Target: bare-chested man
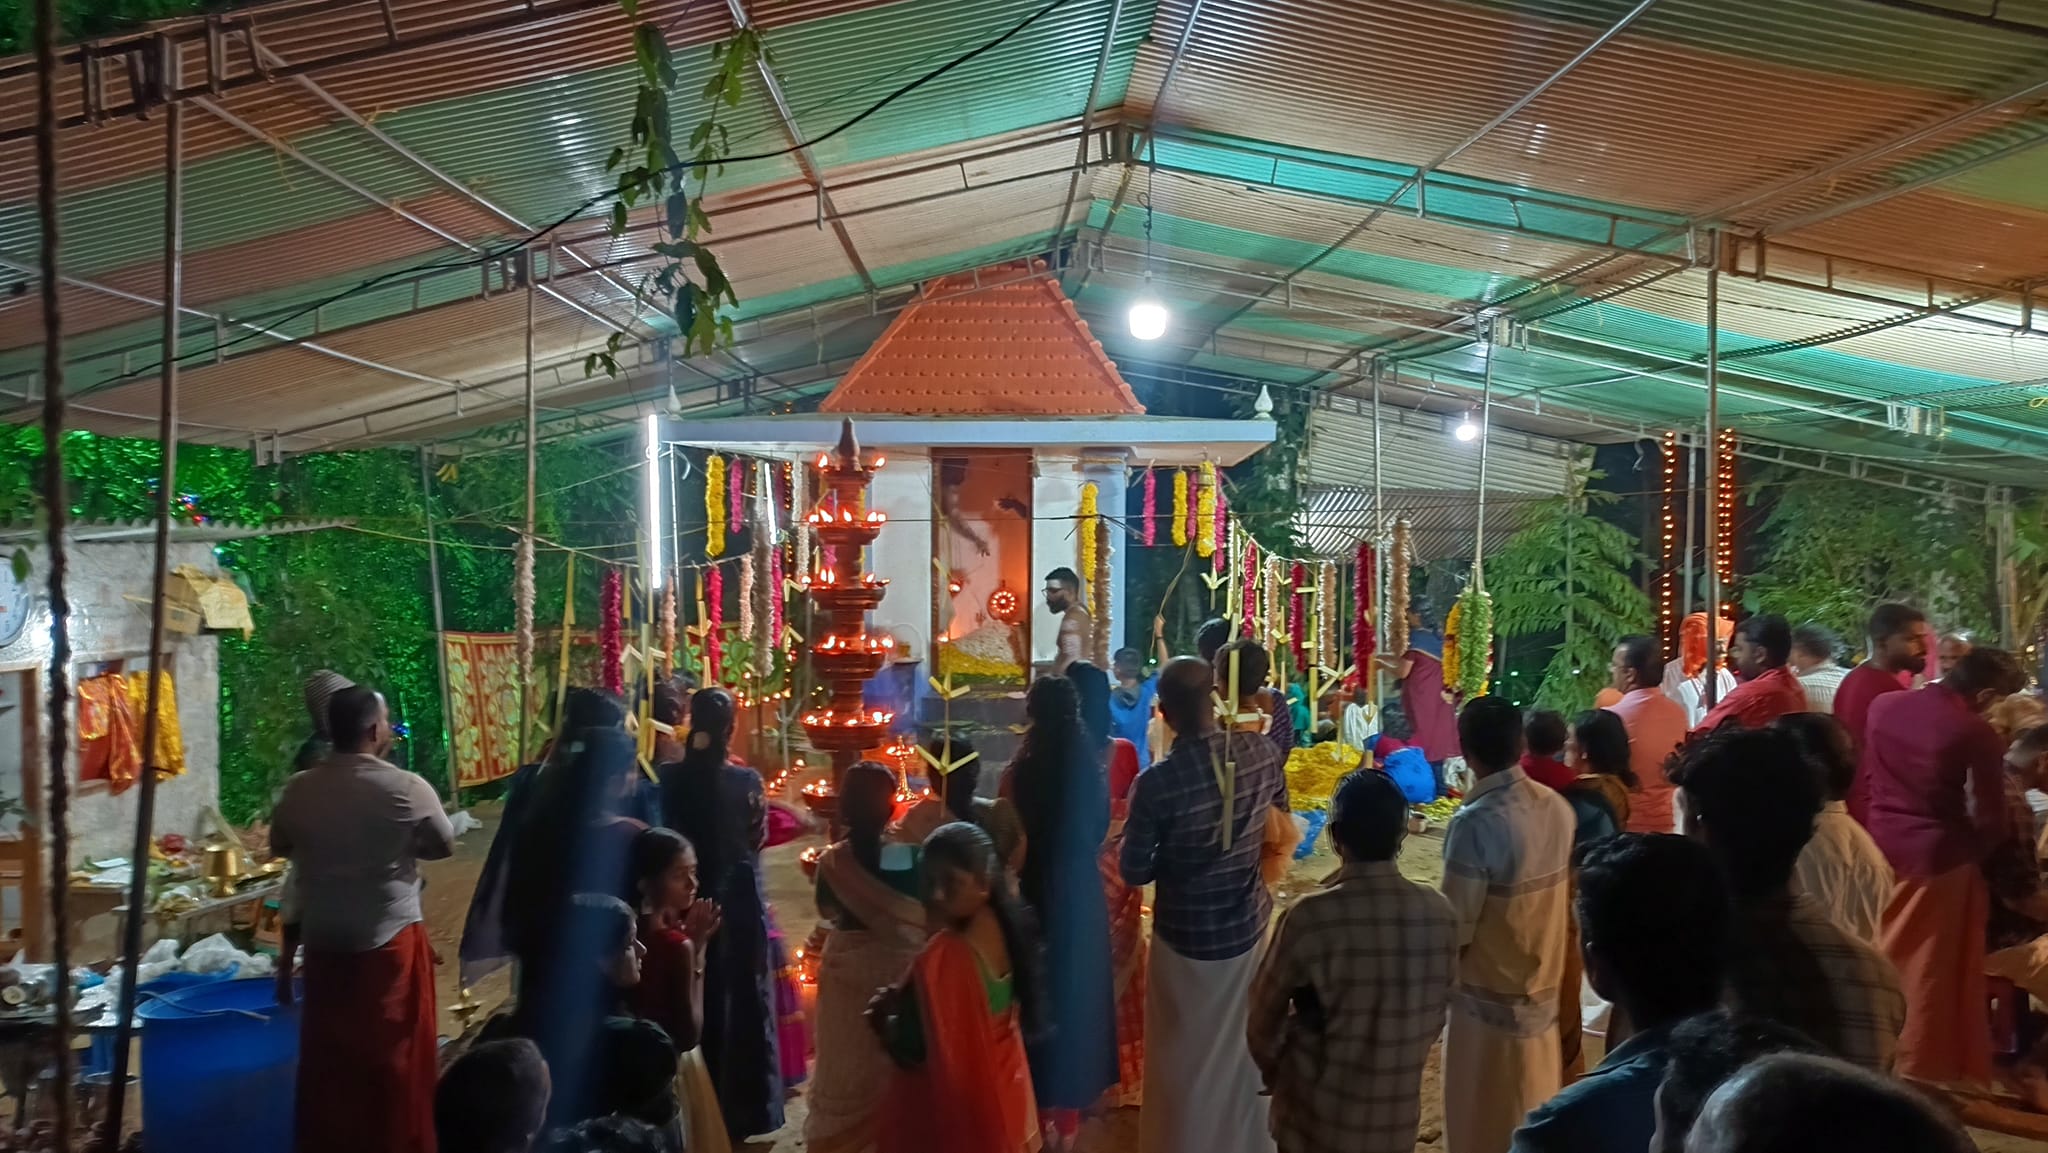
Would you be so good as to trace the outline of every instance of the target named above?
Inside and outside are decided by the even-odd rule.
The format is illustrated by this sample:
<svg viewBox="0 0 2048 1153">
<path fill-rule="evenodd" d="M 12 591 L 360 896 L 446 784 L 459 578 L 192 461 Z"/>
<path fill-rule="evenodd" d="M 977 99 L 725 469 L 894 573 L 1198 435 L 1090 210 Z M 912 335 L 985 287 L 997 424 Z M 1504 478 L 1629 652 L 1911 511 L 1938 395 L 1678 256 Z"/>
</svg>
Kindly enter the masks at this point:
<svg viewBox="0 0 2048 1153">
<path fill-rule="evenodd" d="M 1087 641 L 1093 630 L 1092 616 L 1082 602 L 1082 589 L 1080 576 L 1071 568 L 1061 567 L 1053 570 L 1045 577 L 1044 598 L 1047 609 L 1061 618 L 1056 641 L 1056 653 L 1050 669 L 1051 675 L 1062 676 L 1069 665 L 1083 658 Z"/>
</svg>

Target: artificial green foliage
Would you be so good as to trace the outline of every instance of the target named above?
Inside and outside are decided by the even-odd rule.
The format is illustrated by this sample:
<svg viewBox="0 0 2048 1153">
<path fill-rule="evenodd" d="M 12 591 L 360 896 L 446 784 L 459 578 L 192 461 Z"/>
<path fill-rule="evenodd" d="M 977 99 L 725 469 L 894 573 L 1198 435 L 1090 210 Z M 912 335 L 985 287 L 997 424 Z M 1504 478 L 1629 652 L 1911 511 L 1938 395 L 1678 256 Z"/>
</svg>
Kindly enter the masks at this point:
<svg viewBox="0 0 2048 1153">
<path fill-rule="evenodd" d="M 1652 605 L 1630 575 L 1639 558 L 1634 536 L 1594 514 L 1594 508 L 1614 502 L 1616 496 L 1589 486 L 1603 476 L 1580 459 L 1571 465 L 1565 493 L 1533 505 L 1523 528 L 1486 562 L 1487 587 L 1493 598 L 1496 631 L 1501 637 L 1558 637 L 1557 646 L 1544 670 L 1532 704 L 1571 714 L 1588 707 L 1608 679 L 1613 647 L 1625 635 L 1650 631 Z"/>
<path fill-rule="evenodd" d="M 1990 560 L 1995 554 L 1989 527 L 1974 508 L 1933 496 L 1867 482 L 1775 468 L 1761 475 L 1750 493 L 1751 502 L 1769 507 L 1759 531 L 1763 542 L 1737 583 L 1745 608 L 1782 614 L 1796 625 L 1807 620 L 1824 624 L 1846 639 L 1862 637 L 1869 611 L 1879 602 L 1897 600 L 1923 607 L 1942 631 L 1961 629 L 1995 632 L 1995 599 Z"/>
<path fill-rule="evenodd" d="M 1229 513 L 1253 536 L 1262 551 L 1295 556 L 1299 551 L 1294 519 L 1302 504 L 1300 474 L 1306 446 L 1311 405 L 1308 397 L 1289 391 L 1274 392 L 1275 441 L 1237 466 L 1225 470 Z M 1239 419 L 1253 416 L 1255 399 L 1239 398 L 1232 404 Z"/>
<path fill-rule="evenodd" d="M 60 41 L 70 41 L 100 36 L 128 30 L 148 21 L 227 9 L 234 6 L 232 0 L 59 0 Z M 33 48 L 34 5 L 31 0 L 0 0 L 0 56 L 31 52 Z"/>
<path fill-rule="evenodd" d="M 216 553 L 252 594 L 253 636 L 220 638 L 221 808 L 237 823 L 262 816 L 308 728 L 300 687 L 307 675 L 323 666 L 380 689 L 410 733 L 399 754 L 413 769 L 445 788 L 447 768 L 438 662 L 435 649 L 420 456 L 410 449 L 310 455 L 259 468 L 246 451 L 181 445 L 177 489 L 215 522 L 255 524 L 347 518 L 353 527 L 223 542 Z M 596 622 L 600 556 L 631 561 L 640 476 L 630 447 L 616 439 L 543 444 L 538 461 L 536 616 L 543 629 L 559 623 L 569 555 L 547 542 L 589 550 L 578 559 L 577 618 L 586 629 Z M 515 448 L 448 460 L 452 480 L 432 482 L 447 628 L 458 631 L 510 631 L 514 530 L 524 517 L 525 456 Z M 151 519 L 160 452 L 153 441 L 96 437 L 80 431 L 65 438 L 71 512 L 82 522 Z M 7 428 L 0 438 L 0 523 L 27 524 L 37 515 L 34 481 L 42 453 L 36 429 Z"/>
</svg>

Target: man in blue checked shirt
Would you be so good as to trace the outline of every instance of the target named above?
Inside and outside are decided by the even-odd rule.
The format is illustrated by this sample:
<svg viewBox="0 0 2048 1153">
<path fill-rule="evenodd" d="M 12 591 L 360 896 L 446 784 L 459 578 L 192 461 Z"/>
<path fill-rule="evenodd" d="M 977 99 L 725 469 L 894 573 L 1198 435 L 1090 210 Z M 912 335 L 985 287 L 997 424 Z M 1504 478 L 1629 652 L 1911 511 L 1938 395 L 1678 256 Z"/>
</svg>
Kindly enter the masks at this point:
<svg viewBox="0 0 2048 1153">
<path fill-rule="evenodd" d="M 1213 712 L 1213 671 L 1206 661 L 1179 657 L 1159 673 L 1159 706 L 1177 738 L 1165 760 L 1136 778 L 1119 856 L 1122 876 L 1129 886 L 1154 885 L 1153 938 L 1147 969 L 1145 1107 L 1141 1115 L 1140 1153 L 1270 1153 L 1267 1101 L 1241 1027 L 1249 1012 L 1249 989 L 1271 914 L 1271 899 L 1258 871 L 1268 810 L 1286 805 L 1284 763 L 1273 743 L 1260 735 L 1221 732 Z"/>
</svg>

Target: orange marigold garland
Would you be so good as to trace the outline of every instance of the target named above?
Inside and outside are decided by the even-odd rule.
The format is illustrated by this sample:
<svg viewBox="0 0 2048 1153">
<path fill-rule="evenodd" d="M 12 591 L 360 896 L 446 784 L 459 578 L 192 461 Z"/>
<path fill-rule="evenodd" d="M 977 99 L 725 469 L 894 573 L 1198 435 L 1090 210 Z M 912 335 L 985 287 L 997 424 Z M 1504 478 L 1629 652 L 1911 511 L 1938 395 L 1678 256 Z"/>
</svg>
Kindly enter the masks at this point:
<svg viewBox="0 0 2048 1153">
<path fill-rule="evenodd" d="M 1189 487 L 1187 471 L 1178 469 L 1174 472 L 1173 489 L 1173 504 L 1172 537 L 1175 547 L 1185 547 L 1188 542 L 1189 508 Z"/>
</svg>

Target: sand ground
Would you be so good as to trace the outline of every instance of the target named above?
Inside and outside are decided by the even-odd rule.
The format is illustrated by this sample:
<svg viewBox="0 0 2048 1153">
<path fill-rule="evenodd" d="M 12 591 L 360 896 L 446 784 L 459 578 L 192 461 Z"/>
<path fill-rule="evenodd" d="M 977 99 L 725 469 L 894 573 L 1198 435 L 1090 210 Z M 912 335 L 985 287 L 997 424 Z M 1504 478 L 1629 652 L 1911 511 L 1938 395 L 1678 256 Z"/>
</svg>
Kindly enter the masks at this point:
<svg viewBox="0 0 2048 1153">
<path fill-rule="evenodd" d="M 425 912 L 433 944 L 447 963 L 440 968 L 439 993 L 443 1034 L 454 1036 L 463 1027 L 453 1011 L 459 993 L 454 962 L 466 908 L 498 821 L 497 806 L 486 804 L 471 810 L 485 825 L 463 838 L 453 859 L 428 864 Z M 797 854 L 820 839 L 812 837 L 767 852 L 768 891 L 788 939 L 801 942 L 813 926 L 810 888 L 797 863 Z M 1136 1153 L 1138 1111 L 1120 1108 L 1086 1121 L 1079 1143 L 1080 1153 Z M 1442 1127 L 1442 1092 L 1435 1053 L 1424 1072 L 1421 1123 L 1417 1153 L 1439 1153 Z M 1405 876 L 1433 886 L 1441 877 L 1441 838 L 1433 832 L 1409 838 L 1399 862 Z M 752 1153 L 793 1153 L 806 1147 L 801 1134 L 806 1105 L 800 1091 L 788 1102 L 788 1123 L 780 1133 L 748 1143 Z M 1317 853 L 1295 866 L 1281 888 L 1282 899 L 1310 888 L 1335 868 L 1335 860 L 1320 848 Z M 1980 1131 L 1973 1132 L 1985 1153 L 2048 1153 L 2048 1144 Z M 500 972 L 471 991 L 487 1013 L 509 995 L 509 978 Z"/>
</svg>

